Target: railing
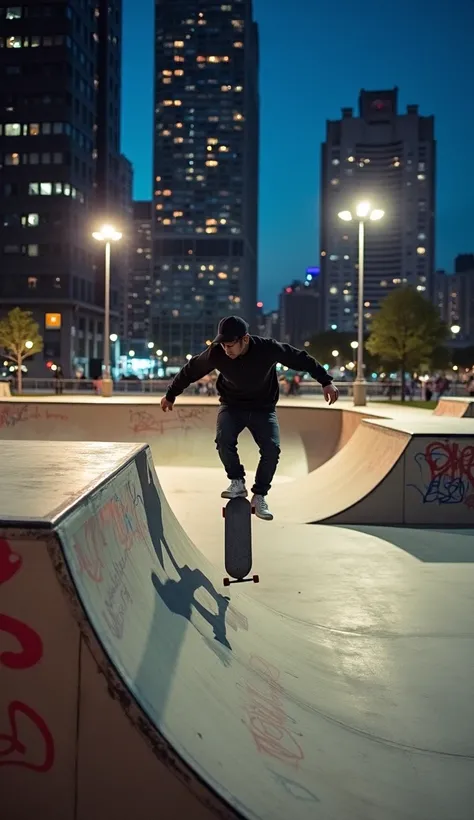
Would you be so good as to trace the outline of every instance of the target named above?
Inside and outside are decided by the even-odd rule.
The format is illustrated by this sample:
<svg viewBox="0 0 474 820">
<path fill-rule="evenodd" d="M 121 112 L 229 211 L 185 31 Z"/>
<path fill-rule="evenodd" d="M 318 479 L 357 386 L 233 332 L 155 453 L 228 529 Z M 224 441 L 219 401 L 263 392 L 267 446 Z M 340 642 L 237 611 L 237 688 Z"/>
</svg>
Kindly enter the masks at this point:
<svg viewBox="0 0 474 820">
<path fill-rule="evenodd" d="M 62 380 L 23 378 L 23 395 L 100 395 L 100 382 L 95 382 L 91 380 L 67 379 Z M 171 380 L 132 380 L 124 379 L 114 382 L 113 390 L 115 394 L 142 395 L 163 395 Z M 373 399 L 387 399 L 390 385 L 393 399 L 400 398 L 400 382 L 392 382 L 368 381 L 367 386 L 367 396 Z M 297 395 L 302 396 L 322 396 L 322 388 L 316 381 L 301 381 Z M 215 395 L 215 390 L 211 385 L 198 383 L 192 385 L 185 391 L 183 395 Z M 335 382 L 340 392 L 340 397 L 351 397 L 353 393 L 353 382 L 342 381 Z M 467 395 L 466 386 L 460 383 L 452 383 L 450 389 L 445 395 L 456 396 L 462 396 Z M 421 388 L 418 386 L 412 398 L 416 400 L 421 399 Z M 281 394 L 285 395 L 287 391 L 286 385 L 281 385 Z M 15 388 L 11 388 L 12 395 L 16 394 Z M 438 396 L 434 392 L 433 399 Z"/>
</svg>

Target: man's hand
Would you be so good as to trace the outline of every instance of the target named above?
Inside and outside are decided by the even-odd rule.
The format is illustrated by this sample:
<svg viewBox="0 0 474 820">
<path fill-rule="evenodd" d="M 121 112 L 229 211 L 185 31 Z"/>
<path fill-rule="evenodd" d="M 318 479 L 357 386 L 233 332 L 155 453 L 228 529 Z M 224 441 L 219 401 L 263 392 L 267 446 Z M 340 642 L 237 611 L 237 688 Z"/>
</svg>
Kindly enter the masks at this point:
<svg viewBox="0 0 474 820">
<path fill-rule="evenodd" d="M 326 401 L 330 405 L 334 404 L 337 400 L 339 396 L 339 392 L 336 386 L 332 384 L 330 384 L 323 387 L 323 394 Z"/>
<path fill-rule="evenodd" d="M 173 409 L 173 402 L 170 401 L 165 398 L 167 397 L 163 397 L 160 402 L 163 412 L 172 411 Z"/>
</svg>

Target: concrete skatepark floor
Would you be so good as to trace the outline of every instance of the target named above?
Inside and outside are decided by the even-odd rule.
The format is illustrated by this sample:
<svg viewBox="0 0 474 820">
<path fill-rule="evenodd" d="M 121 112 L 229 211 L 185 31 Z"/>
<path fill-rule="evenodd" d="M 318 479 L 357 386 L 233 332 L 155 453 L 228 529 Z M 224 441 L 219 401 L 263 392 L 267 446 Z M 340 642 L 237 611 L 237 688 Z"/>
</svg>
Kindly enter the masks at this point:
<svg viewBox="0 0 474 820">
<path fill-rule="evenodd" d="M 311 820 L 472 820 L 474 803 L 474 710 L 471 685 L 474 678 L 474 529 L 461 529 L 289 523 L 273 503 L 296 479 L 281 470 L 269 499 L 276 520 L 269 522 L 254 520 L 254 569 L 261 581 L 220 592 L 223 570 L 223 528 L 221 491 L 228 483 L 221 467 L 159 463 L 173 451 L 165 446 L 165 434 L 149 422 L 162 495 L 163 521 L 159 552 L 171 551 L 159 570 L 166 574 L 154 585 L 157 595 L 141 603 L 141 588 L 149 590 L 150 569 L 131 560 L 127 582 L 132 590 L 129 616 L 134 623 L 129 642 L 116 646 L 100 632 L 101 612 L 108 602 L 95 600 L 95 586 L 85 587 L 86 571 L 74 576 L 95 630 L 112 659 L 115 650 L 126 690 L 116 688 L 116 701 L 126 703 L 138 685 L 141 700 L 178 751 L 227 804 L 229 813 L 188 811 L 174 792 L 162 814 L 164 820 L 180 816 L 206 820 L 211 816 Z M 255 757 L 236 719 L 239 702 L 262 685 L 262 678 L 242 688 L 248 671 L 247 648 L 269 657 L 284 671 L 265 696 L 265 718 L 258 712 L 259 725 L 268 718 L 269 711 L 288 714 L 306 744 L 306 759 L 285 769 L 274 757 L 262 769 L 262 754 Z M 87 429 L 68 408 L 58 414 L 37 410 L 34 401 L 31 415 L 15 415 L 4 436 L 38 437 L 50 428 L 62 443 L 46 447 L 49 460 L 57 459 L 57 480 L 66 492 L 69 469 L 78 483 L 87 482 L 89 462 L 98 474 L 97 453 L 103 454 L 104 467 L 113 470 L 114 448 L 102 443 L 88 444 L 76 466 L 66 454 L 68 429 L 82 438 Z M 126 792 L 126 774 L 106 771 L 107 756 L 96 751 L 101 762 L 96 772 L 80 778 L 81 799 L 76 820 L 109 820 L 111 793 L 115 790 L 113 818 L 147 820 L 153 805 L 152 792 L 143 798 L 143 807 Z M 225 646 L 216 656 L 215 637 L 196 611 L 215 610 L 226 600 L 235 610 L 228 636 L 233 653 L 227 658 Z M 104 502 L 97 500 L 88 507 L 93 518 L 63 527 L 64 548 L 71 561 L 76 547 L 89 532 Z M 126 731 L 113 728 L 114 743 L 131 747 L 156 786 L 156 774 Z M 228 737 L 219 761 L 209 752 L 229 724 L 239 737 L 234 759 Z M 204 708 L 195 708 L 183 725 L 176 706 L 211 702 L 213 696 L 217 715 L 207 722 Z M 90 729 L 91 709 L 85 711 L 88 730 L 79 735 L 89 754 L 103 740 L 97 727 Z M 239 761 L 249 769 L 248 795 L 231 772 Z M 211 425 L 204 427 L 203 450 L 211 466 L 214 448 Z M 165 668 L 167 699 L 157 712 L 154 698 L 164 685 L 155 675 Z M 91 697 L 84 682 L 85 703 L 98 703 L 105 714 L 110 707 L 105 695 Z M 106 416 L 112 434 L 129 435 L 118 417 Z M 94 681 L 94 663 L 83 649 L 86 681 Z M 191 592 L 189 610 L 173 596 L 178 589 Z M 104 509 L 122 492 L 114 477 Z M 343 447 L 355 428 L 341 426 L 342 438 L 332 448 Z M 102 782 L 100 800 L 94 805 L 89 786 Z M 104 567 L 116 589 L 117 561 Z M 131 791 L 140 778 L 128 759 Z M 28 492 L 34 492 L 44 478 L 39 474 L 30 479 Z M 427 417 L 422 409 L 407 415 L 402 407 L 403 419 Z M 300 442 L 289 439 L 295 459 L 301 456 Z M 105 544 L 108 518 L 100 519 Z M 238 691 L 238 699 L 227 704 L 224 697 Z M 434 421 L 427 426 L 436 433 L 443 421 Z M 186 541 L 166 502 L 191 541 Z M 172 649 L 173 666 L 163 664 Z M 248 471 L 247 484 L 250 491 L 254 472 Z M 252 627 L 241 630 L 242 615 Z M 145 404 L 128 399 L 119 405 Z M 21 441 L 26 459 L 30 446 Z M 74 820 L 66 812 L 60 820 Z M 10 598 L 14 611 L 18 598 Z M 120 443 L 117 453 L 128 449 Z"/>
</svg>

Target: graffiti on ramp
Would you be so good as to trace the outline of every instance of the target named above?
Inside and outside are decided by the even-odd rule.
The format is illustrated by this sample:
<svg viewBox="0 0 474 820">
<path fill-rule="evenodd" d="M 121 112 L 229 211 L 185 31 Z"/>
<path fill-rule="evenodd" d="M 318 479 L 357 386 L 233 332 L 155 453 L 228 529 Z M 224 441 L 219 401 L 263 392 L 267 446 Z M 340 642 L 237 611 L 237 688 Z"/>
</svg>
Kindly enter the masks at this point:
<svg viewBox="0 0 474 820">
<path fill-rule="evenodd" d="M 431 441 L 414 454 L 416 481 L 407 485 L 414 488 L 418 492 L 423 504 L 452 505 L 464 504 L 470 508 L 474 508 L 474 447 L 471 443 L 465 444 L 466 439 L 457 440 Z"/>
</svg>

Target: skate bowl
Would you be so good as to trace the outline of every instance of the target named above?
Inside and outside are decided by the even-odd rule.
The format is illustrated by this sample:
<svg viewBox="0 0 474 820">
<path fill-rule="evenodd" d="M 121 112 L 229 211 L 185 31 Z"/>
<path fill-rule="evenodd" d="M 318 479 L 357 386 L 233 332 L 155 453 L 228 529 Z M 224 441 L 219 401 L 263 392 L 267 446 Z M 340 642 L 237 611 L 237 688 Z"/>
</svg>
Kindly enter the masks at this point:
<svg viewBox="0 0 474 820">
<path fill-rule="evenodd" d="M 216 418 L 219 407 L 216 400 L 181 398 L 171 413 L 162 413 L 158 399 L 142 399 L 138 397 L 116 397 L 109 399 L 79 397 L 54 399 L 31 397 L 17 398 L 0 401 L 0 439 L 68 441 L 118 441 L 149 444 L 155 466 L 222 468 L 214 443 Z M 332 457 L 348 442 L 364 416 L 349 409 L 299 404 L 283 400 L 278 407 L 282 447 L 279 474 L 296 479 L 316 469 Z M 256 470 L 259 454 L 254 442 L 248 431 L 244 431 L 239 440 L 239 451 L 243 462 L 248 470 Z"/>
<path fill-rule="evenodd" d="M 328 462 L 308 475 L 281 486 L 276 486 L 272 494 L 272 503 L 283 520 L 308 523 L 345 524 L 365 524 L 464 527 L 474 526 L 474 421 L 447 417 L 435 418 L 431 415 L 426 418 L 415 417 L 407 421 L 363 419 L 348 443 Z"/>
<path fill-rule="evenodd" d="M 447 397 L 439 399 L 437 406 L 433 411 L 433 415 L 440 416 L 447 416 L 461 418 L 474 418 L 474 398 L 466 397 Z"/>
<path fill-rule="evenodd" d="M 147 445 L 67 442 L 53 449 L 50 442 L 4 441 L 0 443 L 2 474 L 0 481 L 0 673 L 0 790 L 4 820 L 22 820 L 33 816 L 66 820 L 144 820 L 159 815 L 162 820 L 228 818 L 295 820 L 406 820 L 413 817 L 434 820 L 472 820 L 474 754 L 472 708 L 473 655 L 466 640 L 417 635 L 415 641 L 307 627 L 270 609 L 233 586 L 230 599 L 223 596 L 222 576 L 196 549 L 175 518 L 163 494 Z"/>
</svg>

